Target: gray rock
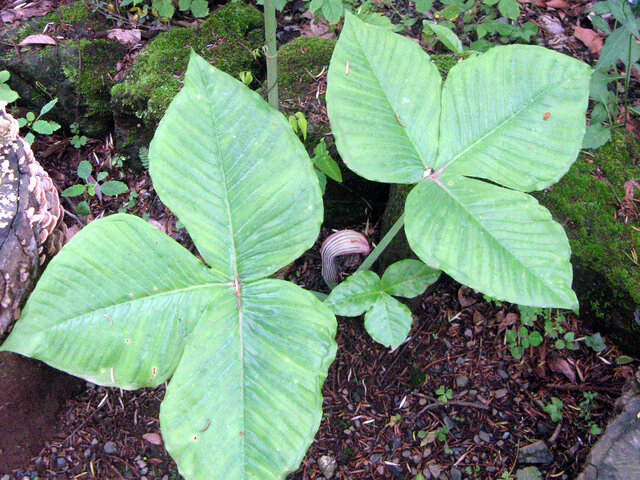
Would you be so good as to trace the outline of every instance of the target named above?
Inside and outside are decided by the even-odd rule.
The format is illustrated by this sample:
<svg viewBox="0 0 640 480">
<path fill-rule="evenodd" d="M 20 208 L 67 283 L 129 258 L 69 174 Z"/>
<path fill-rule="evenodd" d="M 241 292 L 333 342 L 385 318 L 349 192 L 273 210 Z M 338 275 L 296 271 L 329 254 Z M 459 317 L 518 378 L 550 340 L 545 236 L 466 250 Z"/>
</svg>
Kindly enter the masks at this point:
<svg viewBox="0 0 640 480">
<path fill-rule="evenodd" d="M 450 476 L 451 480 L 460 480 L 462 479 L 462 475 L 461 471 L 456 468 L 457 467 L 452 467 L 450 470 Z"/>
<path fill-rule="evenodd" d="M 541 440 L 525 446 L 520 449 L 517 460 L 518 464 L 549 465 L 554 459 L 554 457 L 544 441 Z"/>
<path fill-rule="evenodd" d="M 453 431 L 456 426 L 453 420 L 447 415 L 446 414 L 443 418 L 443 420 L 447 428 L 451 431 Z"/>
<path fill-rule="evenodd" d="M 61 457 L 58 457 L 56 460 L 56 464 L 58 468 L 61 468 L 65 466 L 66 465 L 66 461 L 65 458 Z"/>
<path fill-rule="evenodd" d="M 116 454 L 118 450 L 114 442 L 110 441 L 109 441 L 107 442 L 106 442 L 103 448 L 104 453 L 109 454 Z"/>
<path fill-rule="evenodd" d="M 508 380 L 510 378 L 508 374 L 503 370 L 502 369 L 498 369 L 497 372 L 500 377 L 504 380 Z"/>
<path fill-rule="evenodd" d="M 86 448 L 83 453 L 83 457 L 86 459 L 90 458 L 92 454 L 91 448 Z"/>
<path fill-rule="evenodd" d="M 469 380 L 467 376 L 463 375 L 459 376 L 458 375 L 455 379 L 456 385 L 458 388 L 462 388 L 466 387 L 469 382 Z"/>
<path fill-rule="evenodd" d="M 6 475 L 3 475 L 0 479 L 1 480 L 11 480 L 11 478 L 8 474 L 4 474 Z"/>
<path fill-rule="evenodd" d="M 587 458 L 584 471 L 579 475 L 578 480 L 627 480 L 640 478 L 640 438 L 640 419 L 636 416 L 640 410 L 640 370 L 638 370 L 635 378 L 629 384 L 630 388 L 616 403 L 616 409 L 621 412 L 607 427 Z"/>
<path fill-rule="evenodd" d="M 337 466 L 337 463 L 334 457 L 327 455 L 322 455 L 318 460 L 318 465 L 320 468 L 320 472 L 329 480 L 333 477 Z"/>
<path fill-rule="evenodd" d="M 487 433 L 481 430 L 480 430 L 478 434 L 479 438 L 483 441 L 488 443 L 491 442 L 491 438 L 490 434 Z"/>
</svg>

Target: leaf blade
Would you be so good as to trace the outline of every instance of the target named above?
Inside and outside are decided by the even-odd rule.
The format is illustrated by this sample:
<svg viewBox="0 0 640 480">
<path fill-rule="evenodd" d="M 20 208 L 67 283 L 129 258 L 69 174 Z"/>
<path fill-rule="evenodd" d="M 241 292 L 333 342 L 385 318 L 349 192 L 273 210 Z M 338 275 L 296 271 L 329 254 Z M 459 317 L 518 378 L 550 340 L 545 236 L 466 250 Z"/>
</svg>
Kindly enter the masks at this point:
<svg viewBox="0 0 640 480">
<path fill-rule="evenodd" d="M 349 13 L 345 13 L 345 27 L 335 48 L 328 72 L 327 109 L 339 152 L 350 169 L 369 180 L 398 183 L 415 183 L 421 179 L 424 171 L 434 163 L 436 151 L 433 139 L 437 137 L 437 127 L 440 108 L 440 91 L 441 77 L 427 55 L 412 41 L 375 26 L 365 24 Z"/>
<path fill-rule="evenodd" d="M 192 54 L 183 89 L 175 98 L 158 128 L 149 152 L 150 174 L 161 199 L 183 222 L 202 256 L 220 279 L 226 281 L 255 279 L 267 276 L 294 260 L 313 244 L 318 234 L 323 212 L 321 193 L 309 157 L 283 116 L 240 82 L 213 67 L 197 55 Z M 189 164 L 191 168 L 185 170 L 177 159 Z M 247 192 L 251 192 L 252 198 L 249 202 Z M 201 119 L 194 124 L 193 118 Z"/>
<path fill-rule="evenodd" d="M 487 179 L 510 188 L 525 191 L 540 190 L 557 181 L 568 169 L 578 154 L 585 131 L 585 114 L 588 101 L 588 83 L 590 69 L 586 64 L 554 52 L 526 45 L 514 45 L 494 48 L 479 57 L 468 59 L 452 68 L 443 89 L 443 108 L 440 126 L 440 148 L 435 170 L 443 169 L 463 175 Z"/>
<path fill-rule="evenodd" d="M 81 230 L 50 263 L 34 290 L 20 320 L 9 337 L 0 348 L 40 359 L 48 364 L 101 385 L 119 386 L 126 389 L 160 385 L 171 375 L 179 360 L 186 339 L 200 315 L 199 310 L 211 301 L 221 287 L 209 275 L 204 265 L 189 252 L 164 234 L 137 217 L 119 213 L 94 222 Z M 127 248 L 127 254 L 120 255 L 121 248 Z"/>
<path fill-rule="evenodd" d="M 400 346 L 405 340 L 409 333 L 413 319 L 411 312 L 408 307 L 387 294 L 383 293 L 379 297 L 371 309 L 369 309 L 365 315 L 365 327 L 370 336 L 377 342 L 394 350 Z"/>
<path fill-rule="evenodd" d="M 249 478 L 277 479 L 296 469 L 320 423 L 322 399 L 320 389 L 336 350 L 334 337 L 336 327 L 335 318 L 313 295 L 289 283 L 268 279 L 244 284 L 239 303 L 233 293 L 217 306 L 216 316 L 198 324 L 193 336 L 194 342 L 187 347 L 161 406 L 160 419 L 167 448 L 176 460 L 183 476 L 195 480 L 215 479 L 242 480 Z M 232 340 L 221 332 L 234 332 Z M 204 405 L 200 412 L 192 405 Z"/>
<path fill-rule="evenodd" d="M 562 227 L 554 221 L 548 211 L 527 194 L 502 188 L 479 180 L 444 175 L 438 180 L 442 185 L 427 179 L 416 186 L 407 197 L 405 230 L 410 246 L 422 261 L 435 268 L 440 268 L 459 282 L 495 298 L 529 306 L 577 309 L 578 304 L 575 294 L 571 289 L 572 274 L 569 243 Z M 430 205 L 439 205 L 438 209 L 424 208 Z"/>
</svg>

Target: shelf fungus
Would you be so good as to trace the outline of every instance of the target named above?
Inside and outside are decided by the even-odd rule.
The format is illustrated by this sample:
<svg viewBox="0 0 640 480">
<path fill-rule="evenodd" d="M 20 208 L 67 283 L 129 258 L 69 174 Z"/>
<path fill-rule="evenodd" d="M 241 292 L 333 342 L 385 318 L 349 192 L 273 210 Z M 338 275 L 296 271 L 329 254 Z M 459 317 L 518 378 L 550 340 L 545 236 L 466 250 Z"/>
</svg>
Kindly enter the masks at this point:
<svg viewBox="0 0 640 480">
<path fill-rule="evenodd" d="M 0 303 L 0 341 L 19 317 L 22 302 L 32 287 L 40 266 L 49 258 L 59 251 L 64 242 L 66 229 L 62 221 L 63 213 L 55 184 L 35 159 L 30 147 L 19 135 L 18 122 L 5 110 L 6 104 L 0 101 Z"/>
</svg>

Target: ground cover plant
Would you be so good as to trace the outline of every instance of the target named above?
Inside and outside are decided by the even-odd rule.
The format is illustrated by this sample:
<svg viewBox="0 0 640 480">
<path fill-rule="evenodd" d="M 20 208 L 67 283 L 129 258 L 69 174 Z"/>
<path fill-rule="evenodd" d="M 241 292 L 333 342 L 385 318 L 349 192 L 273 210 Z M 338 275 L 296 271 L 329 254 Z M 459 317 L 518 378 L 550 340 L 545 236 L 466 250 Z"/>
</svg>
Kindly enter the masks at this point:
<svg viewBox="0 0 640 480">
<path fill-rule="evenodd" d="M 410 247 L 427 266 L 444 271 L 459 282 L 498 299 L 529 306 L 578 309 L 577 298 L 571 288 L 572 274 L 569 243 L 561 226 L 554 221 L 548 211 L 524 192 L 543 189 L 556 182 L 576 159 L 584 134 L 590 70 L 586 64 L 543 48 L 526 46 L 497 47 L 482 56 L 469 58 L 451 69 L 443 88 L 440 75 L 428 56 L 412 41 L 367 24 L 347 13 L 345 27 L 334 52 L 328 74 L 327 108 L 338 150 L 348 167 L 364 177 L 379 182 L 418 184 L 408 195 L 405 212 L 389 234 L 393 237 L 403 223 Z M 362 267 L 367 268 L 380 252 L 375 250 Z"/>
</svg>

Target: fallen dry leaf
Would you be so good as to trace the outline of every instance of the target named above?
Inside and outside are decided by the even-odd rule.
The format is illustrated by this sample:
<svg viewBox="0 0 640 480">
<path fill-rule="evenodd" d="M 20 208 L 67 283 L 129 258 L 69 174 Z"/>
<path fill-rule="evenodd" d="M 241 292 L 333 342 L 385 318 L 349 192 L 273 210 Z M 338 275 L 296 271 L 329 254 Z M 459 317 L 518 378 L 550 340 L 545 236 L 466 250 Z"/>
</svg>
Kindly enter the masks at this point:
<svg viewBox="0 0 640 480">
<path fill-rule="evenodd" d="M 576 383 L 576 377 L 575 373 L 573 369 L 570 365 L 565 359 L 559 357 L 555 357 L 548 360 L 547 364 L 552 371 L 557 373 L 561 373 L 567 377 L 572 383 Z"/>
<path fill-rule="evenodd" d="M 545 6 L 549 8 L 561 9 L 565 9 L 569 8 L 569 5 L 563 0 L 549 0 L 545 2 Z"/>
<path fill-rule="evenodd" d="M 19 46 L 42 45 L 57 45 L 56 41 L 48 35 L 44 34 L 33 34 L 35 35 L 30 35 L 24 38 L 18 45 Z"/>
<path fill-rule="evenodd" d="M 599 54 L 602 48 L 603 44 L 602 38 L 593 30 L 587 28 L 583 28 L 578 26 L 574 26 L 574 36 L 586 46 L 592 54 Z"/>
<path fill-rule="evenodd" d="M 162 445 L 162 440 L 159 434 L 155 433 L 146 433 L 141 437 L 148 442 L 153 445 Z"/>
<path fill-rule="evenodd" d="M 308 36 L 314 36 L 322 38 L 335 38 L 335 32 L 330 32 L 330 26 L 328 22 L 315 15 L 308 10 L 302 14 L 302 17 L 309 19 L 309 24 L 302 25 L 300 29 L 301 35 Z"/>
<path fill-rule="evenodd" d="M 126 29 L 111 29 L 106 32 L 106 38 L 110 40 L 116 41 L 126 46 L 131 46 L 135 45 L 141 41 L 141 31 L 137 29 L 128 30 Z"/>
</svg>

